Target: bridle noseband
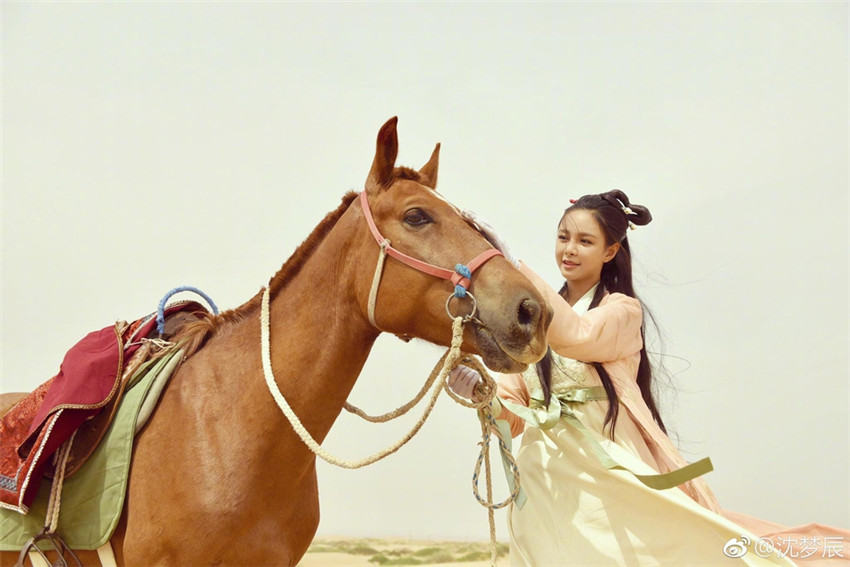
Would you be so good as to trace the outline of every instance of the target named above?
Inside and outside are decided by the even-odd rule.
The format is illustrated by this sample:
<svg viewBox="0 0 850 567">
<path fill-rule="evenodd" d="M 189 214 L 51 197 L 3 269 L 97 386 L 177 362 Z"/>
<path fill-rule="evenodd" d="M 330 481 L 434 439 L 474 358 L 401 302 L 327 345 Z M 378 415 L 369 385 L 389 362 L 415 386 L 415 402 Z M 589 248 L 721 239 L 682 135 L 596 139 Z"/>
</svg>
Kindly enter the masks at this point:
<svg viewBox="0 0 850 567">
<path fill-rule="evenodd" d="M 491 248 L 481 253 L 467 264 L 457 264 L 454 270 L 439 267 L 412 257 L 392 247 L 390 241 L 381 234 L 374 221 L 365 190 L 360 193 L 360 202 L 368 225 L 380 249 L 380 253 L 369 297 L 368 313 L 371 324 L 380 330 L 375 320 L 375 308 L 384 262 L 388 255 L 408 266 L 432 276 L 451 281 L 455 287 L 454 292 L 450 294 L 446 302 L 446 310 L 450 320 L 455 318 L 450 309 L 450 302 L 453 297 L 462 298 L 469 296 L 473 303 L 473 309 L 467 319 L 473 319 L 477 308 L 477 302 L 471 292 L 468 291 L 472 274 L 486 262 L 496 256 L 503 256 L 502 252 L 495 248 Z"/>
</svg>

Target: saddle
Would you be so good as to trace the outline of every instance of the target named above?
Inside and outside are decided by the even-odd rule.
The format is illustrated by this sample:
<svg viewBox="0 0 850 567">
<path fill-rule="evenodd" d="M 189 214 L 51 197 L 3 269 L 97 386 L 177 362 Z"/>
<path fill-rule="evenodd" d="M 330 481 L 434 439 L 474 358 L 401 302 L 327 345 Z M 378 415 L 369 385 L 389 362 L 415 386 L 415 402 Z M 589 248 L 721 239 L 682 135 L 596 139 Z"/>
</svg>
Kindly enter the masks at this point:
<svg viewBox="0 0 850 567">
<path fill-rule="evenodd" d="M 158 340 L 168 342 L 186 323 L 199 320 L 194 314 L 198 309 L 205 310 L 199 304 L 194 303 L 180 306 L 166 315 L 164 331 L 160 339 L 144 341 L 137 351 L 124 365 L 120 381 L 116 380 L 117 388 L 114 394 L 101 409 L 77 430 L 68 457 L 64 474 L 66 478 L 77 472 L 87 461 L 94 451 L 99 446 L 115 417 L 126 390 L 137 370 L 152 357 L 156 355 L 162 344 Z M 55 474 L 55 466 L 51 462 L 44 473 L 47 478 L 53 478 Z"/>
<path fill-rule="evenodd" d="M 90 333 L 67 352 L 58 373 L 16 404 L 0 421 L 0 507 L 26 514 L 44 477 L 53 478 L 56 473 L 55 453 L 73 436 L 73 441 L 63 463 L 65 479 L 77 472 L 95 450 L 111 424 L 129 382 L 139 367 L 156 353 L 161 340 L 166 340 L 187 322 L 198 319 L 195 313 L 207 311 L 198 302 L 181 302 L 164 310 L 164 327 L 158 337 L 152 338 L 157 321 L 156 313 L 130 323 L 122 322 Z"/>
</svg>

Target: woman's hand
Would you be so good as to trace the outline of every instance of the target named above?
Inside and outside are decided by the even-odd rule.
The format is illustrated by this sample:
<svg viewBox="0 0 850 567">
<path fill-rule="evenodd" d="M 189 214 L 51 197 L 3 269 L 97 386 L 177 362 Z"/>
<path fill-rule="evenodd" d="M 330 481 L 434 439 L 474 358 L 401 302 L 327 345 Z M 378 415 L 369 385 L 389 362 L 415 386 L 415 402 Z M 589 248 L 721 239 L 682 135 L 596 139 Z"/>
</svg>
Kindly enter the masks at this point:
<svg viewBox="0 0 850 567">
<path fill-rule="evenodd" d="M 480 218 L 473 211 L 465 210 L 461 214 L 462 217 L 476 227 L 487 240 L 497 249 L 502 252 L 506 259 L 512 263 L 515 267 L 519 268 L 519 260 L 511 251 L 506 242 L 499 236 L 491 225 Z"/>
<path fill-rule="evenodd" d="M 458 365 L 450 372 L 447 384 L 450 389 L 457 395 L 476 402 L 480 401 L 480 397 L 476 391 L 476 387 L 481 381 L 481 376 L 477 371 L 469 367 L 462 365 Z"/>
</svg>

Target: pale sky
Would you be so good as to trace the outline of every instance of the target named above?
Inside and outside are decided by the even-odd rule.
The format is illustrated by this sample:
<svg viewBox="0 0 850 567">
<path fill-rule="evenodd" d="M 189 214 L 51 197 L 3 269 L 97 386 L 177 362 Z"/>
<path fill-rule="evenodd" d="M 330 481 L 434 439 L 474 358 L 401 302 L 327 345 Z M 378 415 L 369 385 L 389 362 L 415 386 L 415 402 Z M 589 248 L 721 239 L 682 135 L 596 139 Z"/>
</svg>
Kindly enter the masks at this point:
<svg viewBox="0 0 850 567">
<path fill-rule="evenodd" d="M 440 192 L 457 205 L 475 210 L 499 229 L 517 255 L 556 286 L 560 284 L 553 254 L 556 223 L 571 197 L 618 188 L 652 211 L 654 222 L 631 233 L 636 286 L 661 327 L 671 383 L 663 395 L 662 414 L 688 460 L 711 456 L 716 470 L 706 477 L 724 507 L 784 524 L 824 523 L 850 527 L 848 308 L 848 12 L 847 2 L 761 3 L 239 3 L 2 3 L 2 391 L 31 390 L 54 374 L 66 350 L 90 331 L 152 312 L 163 293 L 179 284 L 201 287 L 223 308 L 234 308 L 253 296 L 347 190 L 361 189 L 371 163 L 377 130 L 390 116 L 399 115 L 400 163 L 419 168 L 441 141 Z M 444 397 L 418 437 L 397 454 L 370 468 L 351 472 L 320 464 L 321 535 L 487 539 L 487 516 L 470 491 L 479 425 L 473 413 Z M 444 349 L 381 337 L 350 399 L 374 414 L 389 411 L 414 396 Z M 371 454 L 402 436 L 416 416 L 398 425 L 364 425 L 344 413 L 326 440 L 326 448 L 352 460 Z M 497 515 L 500 539 L 507 539 L 504 511 Z"/>
</svg>

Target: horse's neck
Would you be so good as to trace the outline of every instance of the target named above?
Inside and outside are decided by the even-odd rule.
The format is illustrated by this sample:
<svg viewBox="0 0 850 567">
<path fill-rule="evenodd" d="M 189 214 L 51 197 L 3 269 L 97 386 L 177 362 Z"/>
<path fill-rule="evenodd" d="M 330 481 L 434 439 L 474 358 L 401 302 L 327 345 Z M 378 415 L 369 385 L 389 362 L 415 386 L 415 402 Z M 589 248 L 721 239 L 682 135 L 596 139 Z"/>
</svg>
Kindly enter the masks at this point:
<svg viewBox="0 0 850 567">
<path fill-rule="evenodd" d="M 351 261 L 357 252 L 351 250 L 353 224 L 349 218 L 347 224 L 343 219 L 318 246 L 296 275 L 278 289 L 272 289 L 270 305 L 270 342 L 272 367 L 275 380 L 283 396 L 317 441 L 324 439 L 340 412 L 363 367 L 378 333 L 367 321 L 352 291 L 359 284 L 353 280 L 364 277 Z M 251 390 L 265 409 L 275 404 L 266 387 L 262 370 L 257 363 L 260 359 L 259 312 L 240 323 L 242 328 L 216 349 L 232 357 L 239 348 L 251 369 Z M 377 258 L 378 250 L 376 246 L 368 251 Z M 271 411 L 279 414 L 280 410 L 274 406 Z M 262 392 L 255 391 L 258 384 Z"/>
<path fill-rule="evenodd" d="M 290 405 L 318 441 L 323 439 L 341 410 L 363 367 L 377 335 L 352 323 L 351 310 L 339 304 L 330 305 L 318 299 L 321 292 L 308 283 L 305 287 L 294 281 L 287 290 L 273 301 L 270 309 L 271 357 L 275 380 Z"/>
</svg>

